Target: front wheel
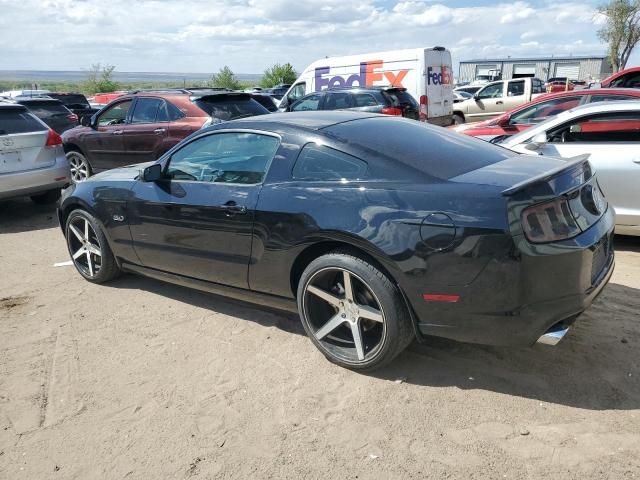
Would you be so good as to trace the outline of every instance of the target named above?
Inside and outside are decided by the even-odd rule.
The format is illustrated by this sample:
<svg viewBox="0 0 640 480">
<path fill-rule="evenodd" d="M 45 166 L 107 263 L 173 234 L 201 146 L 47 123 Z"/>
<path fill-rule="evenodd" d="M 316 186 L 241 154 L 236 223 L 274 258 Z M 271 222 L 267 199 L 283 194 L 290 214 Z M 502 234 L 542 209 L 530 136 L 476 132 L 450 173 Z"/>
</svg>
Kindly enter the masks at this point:
<svg viewBox="0 0 640 480">
<path fill-rule="evenodd" d="M 97 219 L 84 210 L 77 209 L 71 212 L 67 219 L 65 229 L 65 235 L 69 252 L 75 267 L 82 276 L 87 280 L 94 283 L 104 283 L 118 276 L 120 271 L 101 226 Z"/>
<path fill-rule="evenodd" d="M 414 338 L 410 317 L 402 296 L 392 281 L 374 265 L 364 259 L 344 251 L 336 251 L 320 257 L 309 264 L 303 273 L 299 284 L 297 298 L 299 312 L 305 331 L 317 348 L 332 362 L 347 368 L 359 370 L 372 370 L 382 367 L 392 361 Z"/>
</svg>

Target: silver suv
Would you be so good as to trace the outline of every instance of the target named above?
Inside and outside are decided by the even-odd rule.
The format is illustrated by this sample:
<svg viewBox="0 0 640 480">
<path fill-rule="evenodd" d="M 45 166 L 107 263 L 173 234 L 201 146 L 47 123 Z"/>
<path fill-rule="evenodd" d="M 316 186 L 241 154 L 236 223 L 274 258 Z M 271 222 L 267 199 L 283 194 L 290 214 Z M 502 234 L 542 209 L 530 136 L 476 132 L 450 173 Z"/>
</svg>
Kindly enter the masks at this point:
<svg viewBox="0 0 640 480">
<path fill-rule="evenodd" d="M 63 150 L 61 137 L 22 105 L 0 102 L 0 199 L 28 196 L 36 203 L 41 204 L 54 202 L 59 198 L 61 188 L 70 183 L 70 169 Z"/>
</svg>

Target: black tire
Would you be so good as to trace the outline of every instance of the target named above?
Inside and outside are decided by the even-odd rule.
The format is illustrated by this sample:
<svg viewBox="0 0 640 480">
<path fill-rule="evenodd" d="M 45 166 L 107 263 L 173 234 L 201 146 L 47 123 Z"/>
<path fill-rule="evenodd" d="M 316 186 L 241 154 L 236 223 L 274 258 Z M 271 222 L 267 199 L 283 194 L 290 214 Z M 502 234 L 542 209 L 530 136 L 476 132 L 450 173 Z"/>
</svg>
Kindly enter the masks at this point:
<svg viewBox="0 0 640 480">
<path fill-rule="evenodd" d="M 93 283 L 105 283 L 119 276 L 121 272 L 109 245 L 100 222 L 89 213 L 84 210 L 76 209 L 69 214 L 65 223 L 65 237 L 67 241 L 68 251 L 77 270 L 85 279 Z M 84 236 L 84 229 L 78 228 L 78 224 L 82 225 L 85 221 L 89 223 L 89 242 L 93 248 L 98 247 L 100 255 L 88 253 L 82 242 L 71 226 L 73 225 L 76 231 L 80 230 L 80 236 Z M 84 247 L 85 249 L 78 259 L 73 259 L 74 255 L 80 252 Z"/>
<path fill-rule="evenodd" d="M 305 269 L 298 284 L 297 299 L 299 313 L 305 331 L 314 344 L 331 362 L 346 368 L 362 371 L 371 371 L 387 365 L 410 344 L 414 337 L 410 316 L 403 298 L 394 282 L 369 261 L 348 250 L 337 250 L 313 260 Z M 323 276 L 332 276 L 334 271 L 349 271 L 352 291 L 361 296 L 365 293 L 369 300 L 369 305 L 380 305 L 378 311 L 382 316 L 382 322 L 373 322 L 359 315 L 360 309 L 369 307 L 353 295 L 356 314 L 346 314 L 357 318 L 354 323 L 344 319 L 339 326 L 330 330 L 322 329 L 333 321 L 340 322 L 341 308 L 328 303 L 323 307 L 325 299 L 317 300 L 317 293 L 308 292 L 309 287 L 320 288 L 314 282 L 324 282 Z M 355 344 L 355 336 L 353 328 L 357 328 L 358 335 L 362 338 L 361 350 L 365 354 L 360 359 Z M 353 354 L 348 353 L 348 335 L 352 335 Z M 332 298 L 347 298 L 346 290 Z M 323 323 L 316 320 L 323 316 L 328 316 L 330 320 Z M 329 290 L 328 286 L 320 289 L 332 295 L 335 290 Z M 368 330 L 363 322 L 370 322 L 374 325 Z M 317 335 L 326 330 L 324 338 L 318 339 Z M 317 313 L 327 306 L 322 316 Z M 364 338 L 368 334 L 375 335 L 375 338 Z M 382 332 L 376 333 L 376 328 Z M 346 332 L 346 336 L 339 337 Z"/>
<path fill-rule="evenodd" d="M 455 125 L 465 124 L 465 119 L 463 115 L 458 113 L 454 113 L 452 117 L 452 124 Z"/>
<path fill-rule="evenodd" d="M 77 183 L 85 180 L 91 176 L 93 172 L 90 164 L 84 154 L 76 150 L 72 150 L 66 153 L 67 162 L 69 162 L 71 174 L 71 178 L 74 183 Z"/>
<path fill-rule="evenodd" d="M 56 190 L 51 190 L 40 194 L 34 195 L 30 197 L 33 202 L 38 205 L 45 205 L 57 202 L 61 195 L 61 189 L 54 189 Z"/>
</svg>

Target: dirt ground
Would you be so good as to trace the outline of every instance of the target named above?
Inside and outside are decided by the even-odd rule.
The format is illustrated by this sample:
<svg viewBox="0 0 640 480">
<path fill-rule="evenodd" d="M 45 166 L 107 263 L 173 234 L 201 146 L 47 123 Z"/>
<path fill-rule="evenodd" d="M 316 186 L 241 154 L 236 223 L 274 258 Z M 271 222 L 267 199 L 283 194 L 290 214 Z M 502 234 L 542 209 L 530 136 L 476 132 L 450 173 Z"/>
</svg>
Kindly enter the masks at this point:
<svg viewBox="0 0 640 480">
<path fill-rule="evenodd" d="M 617 240 L 617 268 L 610 285 L 559 345 L 517 349 L 483 347 L 433 339 L 426 345 L 414 344 L 388 368 L 374 375 L 362 375 L 331 365 L 308 341 L 296 317 L 130 275 L 102 287 L 85 282 L 71 266 L 53 267 L 69 258 L 52 208 L 34 206 L 26 200 L 0 203 L 0 479 L 13 479 L 316 478 L 320 479 L 491 478 L 538 479 L 542 478 L 617 479 L 640 478 L 640 239 L 624 238 Z"/>
</svg>

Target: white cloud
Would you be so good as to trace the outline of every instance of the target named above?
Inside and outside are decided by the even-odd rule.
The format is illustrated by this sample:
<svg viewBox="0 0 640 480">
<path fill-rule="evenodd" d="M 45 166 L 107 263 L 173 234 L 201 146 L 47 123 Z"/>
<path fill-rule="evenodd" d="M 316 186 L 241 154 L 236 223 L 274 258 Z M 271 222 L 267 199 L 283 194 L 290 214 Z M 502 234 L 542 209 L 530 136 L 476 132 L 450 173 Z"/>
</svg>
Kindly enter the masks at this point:
<svg viewBox="0 0 640 480">
<path fill-rule="evenodd" d="M 212 72 L 226 64 L 237 72 L 257 73 L 273 63 L 290 61 L 299 69 L 321 57 L 390 49 L 442 45 L 451 49 L 457 61 L 474 57 L 519 56 L 553 54 L 584 54 L 603 53 L 606 49 L 596 38 L 597 25 L 601 20 L 595 13 L 594 0 L 554 2 L 515 1 L 479 6 L 470 0 L 467 6 L 455 6 L 444 1 L 394 0 L 361 0 L 354 2 L 337 0 L 119 0 L 0 0 L 0 29 L 3 41 L 1 69 L 81 69 L 98 62 L 115 64 L 120 71 L 161 71 Z"/>
</svg>

